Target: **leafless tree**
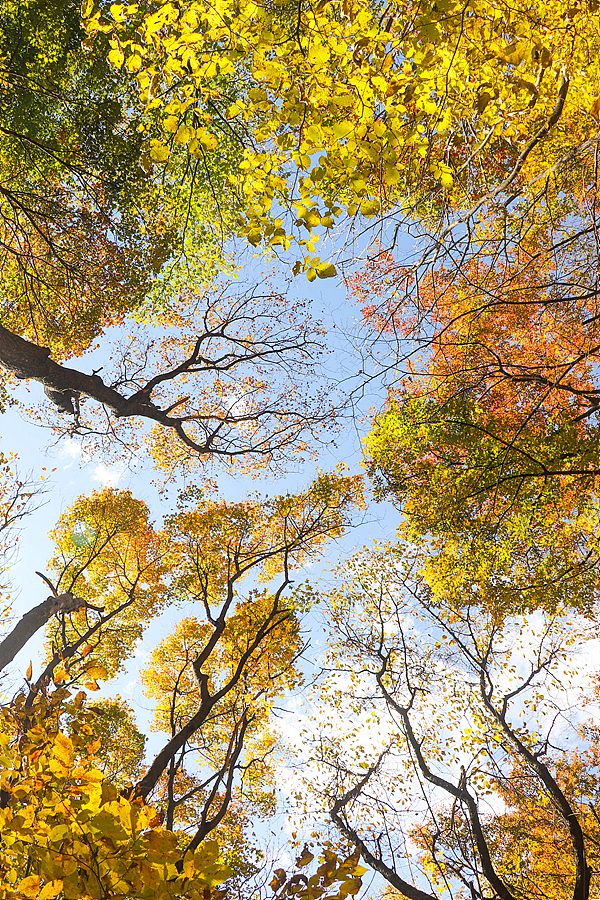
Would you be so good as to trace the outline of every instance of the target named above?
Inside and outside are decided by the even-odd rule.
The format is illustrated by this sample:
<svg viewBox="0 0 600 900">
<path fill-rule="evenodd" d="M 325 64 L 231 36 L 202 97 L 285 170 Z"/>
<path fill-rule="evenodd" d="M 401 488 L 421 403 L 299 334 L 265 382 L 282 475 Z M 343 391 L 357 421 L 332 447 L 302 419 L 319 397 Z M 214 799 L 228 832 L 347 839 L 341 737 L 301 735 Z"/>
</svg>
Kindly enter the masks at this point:
<svg viewBox="0 0 600 900">
<path fill-rule="evenodd" d="M 508 614 L 503 620 L 480 606 L 456 607 L 436 599 L 422 582 L 401 575 L 398 560 L 380 558 L 370 569 L 364 558 L 345 589 L 337 593 L 334 609 L 337 647 L 332 657 L 329 699 L 354 712 L 347 724 L 351 737 L 322 733 L 317 751 L 322 773 L 321 798 L 338 830 L 359 849 L 365 861 L 402 895 L 412 900 L 431 900 L 445 894 L 478 898 L 542 898 L 551 883 L 560 897 L 587 900 L 598 849 L 596 809 L 600 785 L 587 767 L 595 757 L 578 728 L 578 708 L 568 682 L 574 678 L 578 645 L 597 635 L 597 624 L 573 611 L 539 612 L 533 617 Z M 356 723 L 355 716 L 377 718 L 376 735 Z M 571 768 L 569 752 L 578 746 L 581 768 Z"/>
</svg>

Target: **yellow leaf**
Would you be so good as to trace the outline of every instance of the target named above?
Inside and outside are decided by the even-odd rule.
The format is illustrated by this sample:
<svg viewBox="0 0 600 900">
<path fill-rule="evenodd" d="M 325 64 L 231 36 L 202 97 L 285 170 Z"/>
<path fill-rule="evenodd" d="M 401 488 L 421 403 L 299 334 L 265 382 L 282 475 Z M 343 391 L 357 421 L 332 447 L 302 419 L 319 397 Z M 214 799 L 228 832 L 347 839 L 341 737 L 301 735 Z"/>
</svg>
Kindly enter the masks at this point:
<svg viewBox="0 0 600 900">
<path fill-rule="evenodd" d="M 163 127 L 165 131 L 173 134 L 177 131 L 179 127 L 179 123 L 180 119 L 177 115 L 170 115 L 165 118 L 163 123 Z"/>
<path fill-rule="evenodd" d="M 59 879 L 47 883 L 43 888 L 39 896 L 39 900 L 54 900 L 60 893 L 63 887 L 63 881 Z"/>
<path fill-rule="evenodd" d="M 374 199 L 372 200 L 365 198 L 360 205 L 360 211 L 363 216 L 367 217 L 371 217 L 377 214 L 380 208 L 380 204 L 379 201 Z"/>
<path fill-rule="evenodd" d="M 51 842 L 55 842 L 62 841 L 66 837 L 69 832 L 67 825 L 63 824 L 58 824 L 51 830 L 48 836 L 48 840 Z"/>
<path fill-rule="evenodd" d="M 119 23 L 124 21 L 124 5 L 119 3 L 113 3 L 110 7 L 110 13 L 112 17 L 115 21 Z"/>
<path fill-rule="evenodd" d="M 62 684 L 68 679 L 68 674 L 63 666 L 58 666 L 55 670 L 52 677 L 55 684 L 58 685 Z"/>
<path fill-rule="evenodd" d="M 181 145 L 185 145 L 189 141 L 191 136 L 193 132 L 189 127 L 185 125 L 181 125 L 178 129 L 174 137 L 175 142 Z"/>
<path fill-rule="evenodd" d="M 102 666 L 94 663 L 90 667 L 86 669 L 86 673 L 91 679 L 106 678 L 107 676 L 107 670 Z"/>
<path fill-rule="evenodd" d="M 73 857 L 61 856 L 60 861 L 61 875 L 66 876 L 71 875 L 77 871 L 78 871 L 78 860 Z"/>
<path fill-rule="evenodd" d="M 113 42 L 111 40 L 111 44 L 113 44 L 113 48 L 108 55 L 108 61 L 110 65 L 114 68 L 120 68 L 124 61 L 124 54 L 121 48 Z"/>
<path fill-rule="evenodd" d="M 128 57 L 126 63 L 126 67 L 129 72 L 135 72 L 139 70 L 142 64 L 142 57 L 138 53 L 134 53 Z"/>
<path fill-rule="evenodd" d="M 170 154 L 169 145 L 163 144 L 156 140 L 153 140 L 150 151 L 150 157 L 152 161 L 160 163 L 168 160 Z"/>
<path fill-rule="evenodd" d="M 41 881 L 40 876 L 34 875 L 25 878 L 19 883 L 18 888 L 19 892 L 27 898 L 31 898 L 31 900 L 36 900 L 39 894 L 39 888 Z"/>
<path fill-rule="evenodd" d="M 332 127 L 334 134 L 337 138 L 342 138 L 346 137 L 353 132 L 353 123 L 347 120 L 335 123 Z"/>
<path fill-rule="evenodd" d="M 215 135 L 205 129 L 198 129 L 197 134 L 199 140 L 203 147 L 207 150 L 212 150 L 216 149 L 218 145 L 218 141 Z"/>
<path fill-rule="evenodd" d="M 305 132 L 305 136 L 307 140 L 314 144 L 321 143 L 324 137 L 322 129 L 317 125 L 310 125 Z"/>
<path fill-rule="evenodd" d="M 27 681 L 30 681 L 32 677 L 32 661 L 30 661 L 26 672 L 26 676 L 25 676 Z"/>
<path fill-rule="evenodd" d="M 390 165 L 386 165 L 384 169 L 384 176 L 386 184 L 398 184 L 400 181 L 400 174 L 398 170 L 395 166 Z"/>
<path fill-rule="evenodd" d="M 67 767 L 70 767 L 73 763 L 74 754 L 72 741 L 66 736 L 59 732 L 56 737 L 53 748 L 53 756 Z"/>
<path fill-rule="evenodd" d="M 336 269 L 334 265 L 330 263 L 323 262 L 318 265 L 316 271 L 318 277 L 323 279 L 333 277 L 337 274 Z"/>
</svg>

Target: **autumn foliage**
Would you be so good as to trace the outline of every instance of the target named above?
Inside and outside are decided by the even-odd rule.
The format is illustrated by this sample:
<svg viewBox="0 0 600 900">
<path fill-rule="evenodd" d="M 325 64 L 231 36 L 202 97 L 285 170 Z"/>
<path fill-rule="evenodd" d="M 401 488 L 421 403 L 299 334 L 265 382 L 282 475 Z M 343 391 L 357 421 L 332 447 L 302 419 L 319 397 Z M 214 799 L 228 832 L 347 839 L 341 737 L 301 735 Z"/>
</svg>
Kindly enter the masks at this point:
<svg viewBox="0 0 600 900">
<path fill-rule="evenodd" d="M 148 461 L 159 474 L 160 497 L 107 487 L 66 501 L 50 535 L 53 550 L 36 575 L 45 595 L 12 612 L 9 578 L 19 530 L 42 491 L 10 453 L 0 454 L 0 671 L 0 900 L 344 900 L 370 892 L 413 900 L 589 900 L 597 895 L 600 830 L 595 675 L 600 589 L 600 356 L 598 167 L 600 138 L 600 10 L 596 0 L 551 5 L 545 0 L 389 0 L 300 0 L 139 1 L 6 0 L 0 15 L 0 409 L 12 403 L 89 454 L 130 465 L 132 480 Z M 366 477 L 339 467 L 285 493 L 220 496 L 219 476 L 293 473 L 324 446 L 346 456 L 349 444 L 330 442 L 350 420 L 361 430 L 366 396 L 377 397 L 363 441 Z M 389 523 L 375 503 L 390 500 L 401 514 L 398 532 L 342 561 L 325 586 L 303 580 L 366 505 L 374 503 L 362 524 Z M 287 278 L 332 279 L 342 267 L 349 296 L 364 318 L 349 341 L 341 303 L 330 310 L 335 341 Z M 142 716 L 119 694 L 133 670 L 145 697 Z M 12 668 L 32 639 L 44 632 L 44 649 L 15 675 Z M 276 846 L 284 789 L 294 831 Z M 45 393 L 34 404 L 19 388 L 32 381 Z M 333 352 L 355 353 L 342 378 Z M 308 634 L 314 624 L 328 632 L 326 644 Z"/>
</svg>

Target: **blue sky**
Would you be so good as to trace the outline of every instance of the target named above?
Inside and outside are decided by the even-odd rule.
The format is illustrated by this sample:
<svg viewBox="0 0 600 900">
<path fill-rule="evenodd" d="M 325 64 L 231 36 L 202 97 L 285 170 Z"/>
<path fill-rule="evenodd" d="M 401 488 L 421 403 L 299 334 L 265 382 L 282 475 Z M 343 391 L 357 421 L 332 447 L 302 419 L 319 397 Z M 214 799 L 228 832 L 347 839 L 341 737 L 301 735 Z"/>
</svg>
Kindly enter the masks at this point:
<svg viewBox="0 0 600 900">
<path fill-rule="evenodd" d="M 120 460 L 107 460 L 98 454 L 86 455 L 77 439 L 62 438 L 58 441 L 51 430 L 33 422 L 25 407 L 43 403 L 45 398 L 39 384 L 19 385 L 16 396 L 23 405 L 10 408 L 0 419 L 1 446 L 5 453 L 16 452 L 20 474 L 45 479 L 46 492 L 37 511 L 26 520 L 20 534 L 18 557 L 10 568 L 15 618 L 47 597 L 47 588 L 35 574 L 36 570 L 43 572 L 52 549 L 48 534 L 60 515 L 81 495 L 108 486 L 131 490 L 134 495 L 148 504 L 155 519 L 159 520 L 168 512 L 184 482 L 173 485 L 165 495 L 158 492 L 151 467 L 144 460 L 132 469 Z M 258 479 L 220 474 L 218 478 L 218 494 L 226 499 L 239 500 L 256 491 L 267 495 L 301 490 L 310 482 L 317 469 L 332 470 L 342 461 L 352 473 L 361 471 L 361 440 L 368 428 L 369 411 L 382 405 L 384 393 L 379 381 L 373 380 L 361 391 L 352 416 L 348 410 L 340 420 L 340 429 L 334 440 L 319 447 L 318 457 L 305 462 L 292 458 L 287 474 L 277 476 L 264 475 Z M 310 297 L 314 317 L 323 321 L 326 331 L 325 374 L 346 391 L 362 383 L 360 345 L 363 339 L 360 312 L 339 279 L 318 280 L 311 285 L 302 276 L 290 284 L 290 297 Z M 389 504 L 370 504 L 366 512 L 358 515 L 356 527 L 349 530 L 345 537 L 326 549 L 321 563 L 298 575 L 298 581 L 308 577 L 313 584 L 326 577 L 337 560 L 375 539 L 393 539 L 399 516 Z M 138 707 L 140 721 L 146 718 L 148 705 L 137 683 L 137 672 L 159 639 L 172 629 L 185 611 L 170 609 L 148 629 L 125 673 L 108 686 L 106 693 L 120 693 Z M 35 660 L 43 646 L 43 633 L 38 633 L 18 656 L 12 668 L 15 687 L 30 659 L 34 659 L 34 674 L 41 664 Z M 310 655 L 320 656 L 321 630 L 317 612 L 308 624 L 312 632 Z M 100 349 L 78 361 L 70 361 L 70 365 L 89 372 L 102 356 L 101 340 Z M 245 281 L 258 276 L 256 257 L 249 261 L 242 273 Z M 282 266 L 276 274 L 285 277 L 285 270 Z"/>
</svg>

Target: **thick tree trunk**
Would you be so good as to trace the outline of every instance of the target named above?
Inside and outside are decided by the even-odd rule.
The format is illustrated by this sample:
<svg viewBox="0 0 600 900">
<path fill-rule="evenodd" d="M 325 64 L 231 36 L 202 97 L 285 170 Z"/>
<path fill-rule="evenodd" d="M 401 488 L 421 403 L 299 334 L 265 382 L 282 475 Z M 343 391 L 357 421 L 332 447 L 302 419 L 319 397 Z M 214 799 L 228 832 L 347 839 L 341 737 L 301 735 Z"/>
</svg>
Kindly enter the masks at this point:
<svg viewBox="0 0 600 900">
<path fill-rule="evenodd" d="M 130 791 L 130 796 L 145 799 L 154 788 L 169 762 L 187 741 L 201 726 L 208 716 L 216 702 L 220 698 L 219 694 L 211 696 L 208 691 L 208 676 L 200 673 L 200 684 L 201 702 L 200 707 L 188 722 L 173 736 L 156 756 L 145 775 Z"/>
<path fill-rule="evenodd" d="M 0 643 L 0 673 L 8 665 L 36 632 L 47 623 L 52 616 L 58 613 L 64 613 L 76 611 L 82 607 L 85 602 L 75 596 L 69 591 L 57 596 L 50 596 L 43 602 L 25 614 L 6 638 Z"/>
<path fill-rule="evenodd" d="M 104 404 L 117 416 L 123 416 L 140 414 L 148 416 L 151 412 L 147 406 L 125 398 L 116 391 L 106 386 L 99 376 L 86 374 L 58 364 L 50 359 L 50 350 L 27 341 L 0 325 L 0 364 L 20 379 L 33 379 L 42 384 L 48 396 L 63 409 L 59 398 L 65 398 L 70 395 L 84 393 Z"/>
<path fill-rule="evenodd" d="M 98 375 L 89 375 L 57 363 L 50 358 L 50 350 L 28 341 L 17 335 L 0 325 L 0 365 L 12 372 L 18 379 L 33 379 L 42 384 L 48 397 L 62 409 L 65 397 L 84 394 L 103 404 L 117 417 L 129 417 L 140 416 L 152 419 L 173 428 L 178 420 L 170 419 L 167 411 L 163 411 L 150 402 L 142 389 L 130 397 L 125 397 L 117 391 L 106 385 Z"/>
<path fill-rule="evenodd" d="M 56 362 L 50 358 L 51 351 L 19 336 L 0 324 L 0 364 L 18 378 L 36 380 L 42 385 L 47 396 L 61 411 L 74 417 L 75 427 L 80 428 L 78 397 L 85 395 L 101 404 L 116 418 L 139 417 L 153 421 L 174 432 L 183 444 L 199 455 L 221 456 L 230 459 L 244 455 L 270 457 L 292 441 L 303 429 L 330 420 L 332 411 L 308 413 L 300 403 L 298 410 L 288 409 L 285 401 L 282 408 L 266 395 L 264 405 L 241 414 L 235 410 L 235 401 L 224 408 L 217 402 L 213 412 L 204 410 L 203 385 L 199 404 L 188 404 L 190 396 L 180 397 L 163 409 L 152 400 L 153 391 L 170 383 L 174 386 L 179 377 L 189 378 L 229 371 L 239 365 L 258 364 L 265 361 L 279 365 L 287 353 L 304 353 L 311 343 L 303 335 L 263 340 L 260 336 L 254 345 L 227 335 L 224 329 L 245 319 L 246 315 L 237 313 L 229 319 L 225 317 L 217 330 L 205 330 L 198 335 L 189 355 L 165 371 L 159 371 L 130 396 L 125 396 L 103 381 L 97 374 L 87 374 Z M 231 341 L 232 350 L 219 351 L 215 359 L 203 357 L 203 346 L 215 339 Z M 240 426 L 247 423 L 258 426 L 255 440 L 248 437 Z M 273 430 L 270 436 L 263 431 L 266 427 Z M 257 393 L 263 392 L 258 382 Z M 180 410 L 183 404 L 187 404 L 185 411 Z"/>
</svg>

